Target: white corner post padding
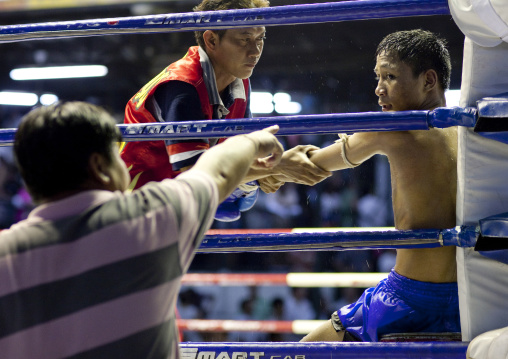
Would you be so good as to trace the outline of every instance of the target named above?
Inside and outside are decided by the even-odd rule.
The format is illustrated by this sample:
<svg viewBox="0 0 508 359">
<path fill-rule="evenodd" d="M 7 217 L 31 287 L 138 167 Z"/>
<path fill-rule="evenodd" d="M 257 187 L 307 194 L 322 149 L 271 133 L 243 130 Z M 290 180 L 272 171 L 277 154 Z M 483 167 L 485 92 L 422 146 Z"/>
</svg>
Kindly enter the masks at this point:
<svg viewBox="0 0 508 359">
<path fill-rule="evenodd" d="M 468 348 L 468 358 L 479 359 L 501 359 L 508 358 L 508 328 L 502 328 L 496 330 L 490 331 L 482 334 L 475 338 L 470 344 Z"/>
<path fill-rule="evenodd" d="M 449 0 L 450 11 L 457 25 L 465 35 L 479 45 L 486 47 L 491 47 L 499 45 L 503 41 L 508 42 L 508 1 L 504 0 Z"/>
<path fill-rule="evenodd" d="M 508 145 L 481 136 L 469 128 L 459 127 L 457 215 L 457 225 L 473 225 L 483 218 L 508 211 Z M 508 326 L 508 265 L 486 257 L 470 248 L 457 248 L 459 298 L 463 341 L 468 341 L 485 332 Z M 478 99 L 508 92 L 508 43 L 502 42 L 492 47 L 482 47 L 467 37 L 465 41 L 460 106 L 475 106 Z"/>
</svg>

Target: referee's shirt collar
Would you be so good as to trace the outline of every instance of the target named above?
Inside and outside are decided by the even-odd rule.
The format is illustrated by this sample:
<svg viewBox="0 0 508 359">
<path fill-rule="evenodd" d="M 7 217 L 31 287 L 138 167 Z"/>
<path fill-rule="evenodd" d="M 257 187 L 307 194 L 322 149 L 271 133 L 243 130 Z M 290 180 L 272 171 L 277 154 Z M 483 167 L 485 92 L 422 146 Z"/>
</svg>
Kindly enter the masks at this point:
<svg viewBox="0 0 508 359">
<path fill-rule="evenodd" d="M 226 88 L 227 93 L 225 97 L 226 102 L 232 102 L 224 104 L 221 98 L 217 88 L 215 75 L 213 67 L 209 58 L 205 51 L 199 46 L 198 50 L 200 58 L 200 63 L 203 70 L 203 77 L 205 82 L 209 97 L 210 104 L 213 105 L 214 111 L 214 119 L 216 114 L 218 119 L 222 119 L 230 113 L 227 107 L 231 106 L 235 99 L 239 99 L 246 100 L 246 95 L 242 80 L 237 78 Z"/>
</svg>

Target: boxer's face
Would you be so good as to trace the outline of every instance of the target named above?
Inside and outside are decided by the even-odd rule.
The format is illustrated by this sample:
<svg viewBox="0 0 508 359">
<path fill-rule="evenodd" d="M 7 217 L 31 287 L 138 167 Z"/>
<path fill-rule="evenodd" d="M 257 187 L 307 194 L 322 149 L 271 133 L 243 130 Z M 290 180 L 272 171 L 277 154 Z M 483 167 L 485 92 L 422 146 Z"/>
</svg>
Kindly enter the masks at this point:
<svg viewBox="0 0 508 359">
<path fill-rule="evenodd" d="M 375 92 L 378 97 L 378 102 L 384 112 L 393 111 L 426 110 L 427 96 L 425 89 L 425 76 L 423 73 L 417 76 L 414 75 L 412 68 L 408 65 L 398 60 L 399 59 L 384 52 L 377 57 L 376 65 L 374 71 L 376 75 L 378 83 Z"/>
</svg>

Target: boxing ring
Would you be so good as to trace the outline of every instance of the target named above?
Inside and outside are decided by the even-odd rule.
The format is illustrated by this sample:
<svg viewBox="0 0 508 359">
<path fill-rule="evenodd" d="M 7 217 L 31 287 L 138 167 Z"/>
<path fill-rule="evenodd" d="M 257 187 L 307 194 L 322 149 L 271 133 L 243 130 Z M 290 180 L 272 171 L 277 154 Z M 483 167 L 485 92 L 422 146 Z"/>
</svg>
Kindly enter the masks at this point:
<svg viewBox="0 0 508 359">
<path fill-rule="evenodd" d="M 327 231 L 309 230 L 282 232 L 265 231 L 221 234 L 208 232 L 197 253 L 220 253 L 310 250 L 314 251 L 360 249 L 401 248 L 428 248 L 442 246 L 458 246 L 465 252 L 459 255 L 459 277 L 466 277 L 469 270 L 466 256 L 473 256 L 475 261 L 486 261 L 471 252 L 481 239 L 487 247 L 496 238 L 500 248 L 506 248 L 498 229 L 505 235 L 504 219 L 493 215 L 507 211 L 508 194 L 502 194 L 504 201 L 493 209 L 470 211 L 466 193 L 468 185 L 465 181 L 468 143 L 473 142 L 473 147 L 483 146 L 487 140 L 490 147 L 485 156 L 493 152 L 503 152 L 492 166 L 499 166 L 506 157 L 504 143 L 508 143 L 505 132 L 508 128 L 503 121 L 507 119 L 508 107 L 504 98 L 486 99 L 477 103 L 482 98 L 508 92 L 508 71 L 500 66 L 473 72 L 476 61 L 496 60 L 499 65 L 508 53 L 507 45 L 502 43 L 499 53 L 475 44 L 466 36 L 461 107 L 441 108 L 431 111 L 406 111 L 394 113 L 369 112 L 365 113 L 270 117 L 264 118 L 124 125 L 118 125 L 126 141 L 138 141 L 159 139 L 225 137 L 251 132 L 275 124 L 281 126 L 278 135 L 317 134 L 344 132 L 411 130 L 423 130 L 459 126 L 459 171 L 459 193 L 464 194 L 459 204 L 458 226 L 454 228 L 416 231 L 400 231 L 392 229 L 335 229 Z M 273 26 L 433 15 L 453 15 L 446 0 L 363 0 L 224 11 L 187 13 L 4 26 L 0 26 L 0 43 L 31 40 L 141 33 L 154 33 L 259 26 Z M 477 318 L 469 318 L 468 292 L 461 291 L 466 305 L 461 304 L 464 342 L 366 343 L 222 343 L 181 343 L 181 356 L 188 359 L 215 358 L 225 359 L 270 358 L 301 359 L 313 358 L 464 358 L 468 341 L 489 327 L 482 324 L 478 330 L 469 329 Z M 15 129 L 1 129 L 0 134 L 0 145 L 12 146 Z M 221 279 L 211 274 L 207 281 L 219 283 Z M 506 273 L 505 267 L 496 272 L 496 276 Z M 246 283 L 246 278 L 237 277 L 236 281 Z M 504 76 L 504 80 L 494 80 L 495 76 Z M 285 279 L 272 279 L 280 284 Z M 480 79 L 487 71 L 490 76 Z M 488 80 L 495 85 L 489 87 Z"/>
</svg>

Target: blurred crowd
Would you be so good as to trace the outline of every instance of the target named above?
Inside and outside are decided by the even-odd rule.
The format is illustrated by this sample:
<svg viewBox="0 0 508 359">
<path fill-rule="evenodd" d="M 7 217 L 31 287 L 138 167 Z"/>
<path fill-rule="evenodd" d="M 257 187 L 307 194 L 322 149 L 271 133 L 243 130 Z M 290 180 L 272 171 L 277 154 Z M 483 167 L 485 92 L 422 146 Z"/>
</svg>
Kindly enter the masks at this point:
<svg viewBox="0 0 508 359">
<path fill-rule="evenodd" d="M 20 220 L 25 218 L 33 207 L 30 197 L 24 187 L 20 174 L 16 167 L 11 146 L 0 146 L 0 229 L 4 229 L 9 227 Z M 0 114 L 2 119 L 0 128 L 16 128 L 24 112 L 22 111 L 8 111 L 4 113 L 0 111 Z"/>
</svg>

